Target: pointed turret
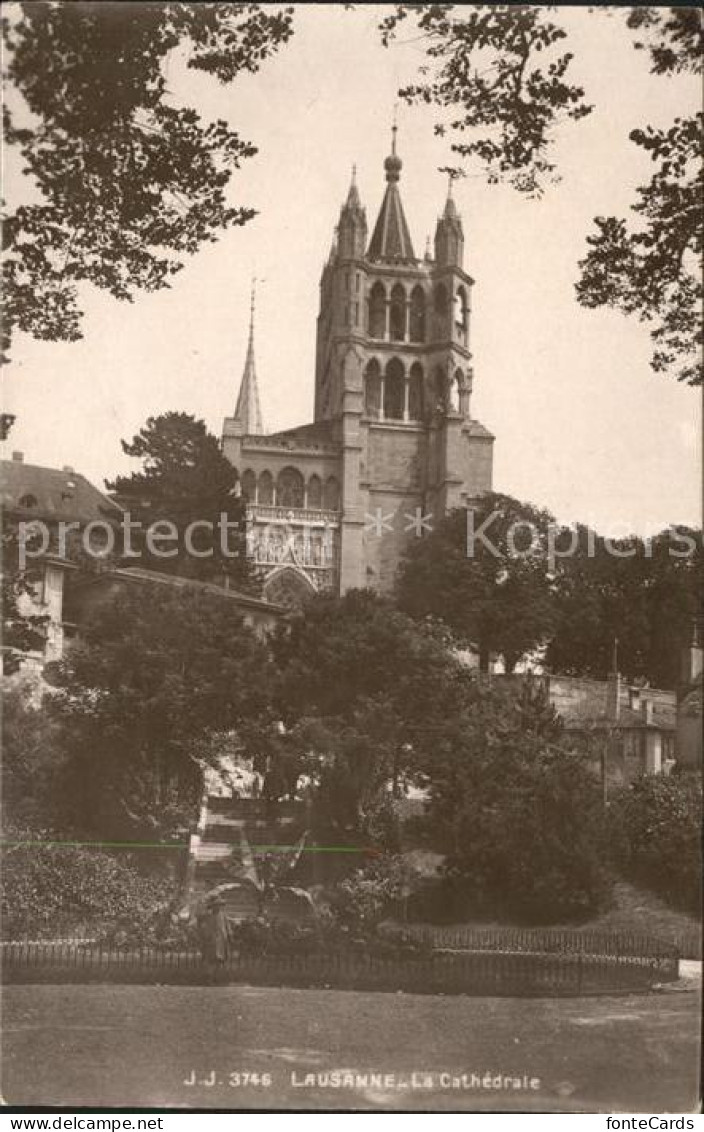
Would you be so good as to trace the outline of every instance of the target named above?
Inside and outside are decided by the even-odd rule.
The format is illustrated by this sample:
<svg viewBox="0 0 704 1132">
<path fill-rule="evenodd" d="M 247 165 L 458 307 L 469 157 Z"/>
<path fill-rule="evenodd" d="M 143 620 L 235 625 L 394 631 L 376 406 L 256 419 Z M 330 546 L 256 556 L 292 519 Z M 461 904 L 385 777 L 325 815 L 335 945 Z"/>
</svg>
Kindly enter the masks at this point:
<svg viewBox="0 0 704 1132">
<path fill-rule="evenodd" d="M 435 260 L 437 265 L 441 267 L 452 266 L 463 268 L 463 250 L 464 240 L 462 224 L 452 193 L 452 177 L 450 176 L 448 188 L 448 194 L 443 215 L 438 219 L 435 236 Z"/>
<path fill-rule="evenodd" d="M 356 166 L 353 166 L 352 179 L 347 199 L 341 210 L 338 228 L 338 253 L 341 258 L 363 258 L 367 237 L 366 210 L 362 207 L 356 181 Z"/>
<path fill-rule="evenodd" d="M 244 435 L 260 435 L 264 432 L 263 427 L 256 374 L 254 344 L 254 325 L 255 291 L 253 282 L 252 286 L 249 337 L 246 359 L 234 416 L 234 420 L 241 425 Z"/>
<path fill-rule="evenodd" d="M 415 262 L 415 255 L 398 188 L 402 163 L 396 152 L 396 138 L 397 128 L 395 124 L 392 129 L 392 152 L 386 159 L 384 164 L 386 173 L 387 188 L 366 256 L 373 261 L 387 261 L 401 263 Z"/>
</svg>

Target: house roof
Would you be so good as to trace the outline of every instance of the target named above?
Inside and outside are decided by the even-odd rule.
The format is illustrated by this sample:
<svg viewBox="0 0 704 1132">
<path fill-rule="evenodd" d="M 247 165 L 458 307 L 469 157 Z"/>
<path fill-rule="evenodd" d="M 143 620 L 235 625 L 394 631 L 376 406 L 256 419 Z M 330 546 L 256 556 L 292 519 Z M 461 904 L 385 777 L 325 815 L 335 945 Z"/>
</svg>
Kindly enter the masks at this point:
<svg viewBox="0 0 704 1132">
<path fill-rule="evenodd" d="M 282 606 L 234 589 L 213 583 L 133 566 L 135 567 L 120 567 L 85 577 L 78 585 L 94 586 L 118 581 L 139 584 L 154 584 L 183 589 L 195 589 L 213 594 L 220 598 L 232 600 L 241 605 L 254 610 L 281 615 L 286 615 L 290 612 Z"/>
<path fill-rule="evenodd" d="M 637 690 L 640 702 L 639 706 L 632 704 L 632 691 L 627 684 L 621 683 L 618 718 L 614 719 L 607 710 L 608 685 L 606 681 L 551 675 L 549 679 L 550 699 L 568 729 L 630 729 L 655 728 L 661 730 L 674 730 L 676 726 L 676 696 L 674 692 L 646 687 Z M 652 717 L 648 722 L 641 705 L 647 701 L 652 704 Z"/>
<path fill-rule="evenodd" d="M 329 443 L 334 440 L 334 434 L 335 422 L 329 418 L 298 426 L 271 434 L 275 437 L 298 439 L 305 442 L 322 442 Z"/>
<path fill-rule="evenodd" d="M 119 522 L 123 510 L 83 475 L 68 468 L 58 469 L 29 464 L 18 459 L 0 461 L 0 499 L 5 510 L 25 519 L 35 518 L 56 522 L 61 521 L 77 521 L 84 525 L 96 520 Z"/>
</svg>

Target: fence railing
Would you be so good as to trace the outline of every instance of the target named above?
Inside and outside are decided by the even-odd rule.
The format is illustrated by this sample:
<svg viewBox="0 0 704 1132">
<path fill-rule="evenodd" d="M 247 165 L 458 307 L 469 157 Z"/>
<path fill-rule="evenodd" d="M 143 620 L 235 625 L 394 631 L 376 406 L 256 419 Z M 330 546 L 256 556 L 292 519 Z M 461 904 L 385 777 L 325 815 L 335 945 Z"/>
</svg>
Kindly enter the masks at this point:
<svg viewBox="0 0 704 1132">
<path fill-rule="evenodd" d="M 680 951 L 674 944 L 653 935 L 629 932 L 602 932 L 571 929 L 460 926 L 450 927 L 422 924 L 389 924 L 384 925 L 384 934 L 390 938 L 411 941 L 438 949 L 567 955 L 579 953 L 592 956 L 630 957 L 643 959 L 677 957 Z"/>
<path fill-rule="evenodd" d="M 53 983 L 70 982 L 213 984 L 241 983 L 346 989 L 480 995 L 573 995 L 643 990 L 678 977 L 678 958 L 672 954 L 626 955 L 617 952 L 590 954 L 584 951 L 540 952 L 491 950 L 438 950 L 424 954 L 399 952 L 389 956 L 365 951 L 339 950 L 278 954 L 233 953 L 222 963 L 205 962 L 198 952 L 147 948 L 127 950 L 93 944 L 39 943 L 9 943 L 0 950 L 5 983 Z"/>
</svg>

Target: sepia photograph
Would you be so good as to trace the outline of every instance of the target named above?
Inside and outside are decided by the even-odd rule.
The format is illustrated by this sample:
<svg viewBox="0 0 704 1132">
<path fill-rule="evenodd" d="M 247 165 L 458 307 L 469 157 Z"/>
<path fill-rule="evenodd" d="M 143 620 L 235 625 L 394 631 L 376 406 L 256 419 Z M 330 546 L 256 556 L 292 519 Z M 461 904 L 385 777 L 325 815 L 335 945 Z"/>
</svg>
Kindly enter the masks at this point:
<svg viewBox="0 0 704 1132">
<path fill-rule="evenodd" d="M 175 2 L 171 0 L 12 0 L 3 12 L 2 520 L 1 1101 L 13 1129 L 188 1129 L 232 1113 L 497 1114 L 528 1124 L 541 1114 L 600 1118 L 601 1128 L 692 1128 L 701 1103 L 703 566 L 702 511 L 702 15 L 699 6 Z"/>
</svg>

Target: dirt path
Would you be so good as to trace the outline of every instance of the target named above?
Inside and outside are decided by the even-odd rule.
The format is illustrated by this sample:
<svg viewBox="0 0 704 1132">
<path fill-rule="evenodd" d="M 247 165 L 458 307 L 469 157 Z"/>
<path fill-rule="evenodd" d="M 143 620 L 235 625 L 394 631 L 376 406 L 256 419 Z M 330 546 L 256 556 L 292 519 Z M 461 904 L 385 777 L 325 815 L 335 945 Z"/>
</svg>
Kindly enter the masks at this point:
<svg viewBox="0 0 704 1132">
<path fill-rule="evenodd" d="M 699 1017 L 697 992 L 561 1000 L 448 997 L 247 987 L 243 988 L 81 986 L 10 986 L 4 990 L 3 1093 L 8 1104 L 175 1106 L 219 1108 L 357 1108 L 383 1110 L 491 1109 L 528 1111 L 681 1112 L 693 1109 L 697 1095 Z M 325 1075 L 342 1069 L 358 1076 L 336 1078 Z"/>
</svg>

